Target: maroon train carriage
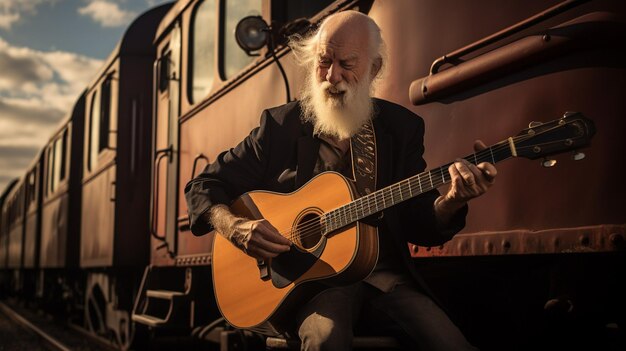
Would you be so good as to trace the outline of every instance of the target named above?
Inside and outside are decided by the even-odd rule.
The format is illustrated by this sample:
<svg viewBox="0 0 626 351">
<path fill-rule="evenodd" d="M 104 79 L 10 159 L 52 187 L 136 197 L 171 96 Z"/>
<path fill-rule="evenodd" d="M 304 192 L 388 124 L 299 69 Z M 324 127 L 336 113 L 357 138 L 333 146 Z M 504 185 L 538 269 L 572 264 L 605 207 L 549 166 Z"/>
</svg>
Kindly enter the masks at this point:
<svg viewBox="0 0 626 351">
<path fill-rule="evenodd" d="M 626 189 L 617 170 L 624 158 L 626 65 L 616 52 L 626 36 L 626 3 L 617 0 L 577 1 L 478 1 L 345 0 L 329 1 L 283 0 L 183 0 L 148 11 L 133 22 L 85 92 L 24 176 L 12 183 L 0 198 L 0 283 L 3 289 L 32 289 L 33 271 L 38 299 L 51 303 L 61 303 L 85 316 L 85 327 L 94 334 L 109 337 L 119 348 L 128 348 L 133 337 L 144 342 L 148 328 L 153 336 L 177 334 L 222 343 L 224 349 L 241 345 L 243 333 L 228 329 L 219 316 L 211 288 L 211 247 L 214 233 L 197 237 L 190 234 L 183 187 L 222 151 L 237 144 L 257 123 L 262 110 L 297 97 L 304 77 L 286 44 L 285 36 L 312 28 L 330 13 L 354 8 L 373 17 L 381 28 L 388 51 L 387 73 L 377 82 L 376 95 L 409 108 L 426 120 L 425 157 L 431 169 L 468 153 L 475 138 L 491 144 L 516 134 L 532 121 L 554 120 L 567 111 L 578 111 L 594 121 L 598 132 L 584 158 L 559 156 L 555 167 L 542 168 L 539 161 L 514 160 L 499 164 L 498 182 L 487 195 L 471 203 L 467 228 L 452 241 L 436 249 L 408 245 L 419 269 L 470 340 L 483 349 L 591 348 L 618 349 L 624 345 L 626 325 L 625 250 L 626 220 L 622 203 Z M 254 37 L 242 37 L 250 55 L 240 48 L 233 34 L 237 23 L 251 14 L 271 24 L 271 35 L 253 49 Z M 41 198 L 40 220 L 37 214 L 37 198 Z"/>
<path fill-rule="evenodd" d="M 11 273 L 7 268 L 9 234 L 9 207 L 4 205 L 7 203 L 8 197 L 17 182 L 17 178 L 8 183 L 6 187 L 0 195 L 0 296 L 3 296 L 9 292 L 10 280 Z"/>
<path fill-rule="evenodd" d="M 41 190 L 42 202 L 40 213 L 41 221 L 41 229 L 40 248 L 37 254 L 40 269 L 37 279 L 37 297 L 46 309 L 58 312 L 67 310 L 72 306 L 80 302 L 81 292 L 79 288 L 85 281 L 77 271 L 80 222 L 82 160 L 83 154 L 84 120 L 85 96 L 83 92 L 68 114 L 61 122 L 44 147 L 42 162 L 43 173 Z"/>
<path fill-rule="evenodd" d="M 584 160 L 575 162 L 566 156 L 557 157 L 558 166 L 547 169 L 525 159 L 502 162 L 497 184 L 489 194 L 471 204 L 467 228 L 454 241 L 440 248 L 411 248 L 417 264 L 472 341 L 486 349 L 497 349 L 499 345 L 537 345 L 544 339 L 574 343 L 580 339 L 610 342 L 615 330 L 624 330 L 624 300 L 616 297 L 625 290 L 616 277 L 624 273 L 624 216 L 621 200 L 626 193 L 626 186 L 614 168 L 626 157 L 623 144 L 625 68 L 616 51 L 624 32 L 625 3 L 618 1 L 517 1 L 502 3 L 487 0 L 475 1 L 421 2 L 402 0 L 394 1 L 335 1 L 326 8 L 303 15 L 314 24 L 332 12 L 355 8 L 369 14 L 380 25 L 388 51 L 387 73 L 377 84 L 376 95 L 409 108 L 426 120 L 425 158 L 433 168 L 469 153 L 475 138 L 493 143 L 514 135 L 533 122 L 558 119 L 567 111 L 579 111 L 594 121 L 598 131 Z M 275 53 L 285 70 L 288 89 L 296 95 L 304 80 L 281 36 L 306 27 L 306 21 L 294 21 L 289 12 L 304 2 L 279 1 L 221 2 L 180 0 L 164 19 L 156 38 L 159 78 L 156 90 L 152 257 L 133 319 L 154 328 L 199 327 L 207 315 L 215 316 L 214 306 L 199 304 L 209 298 L 203 283 L 211 263 L 212 234 L 194 238 L 189 231 L 182 188 L 224 149 L 232 147 L 257 125 L 262 110 L 285 102 L 286 90 L 281 71 L 265 47 L 258 56 L 247 56 L 237 45 L 232 35 L 237 22 L 247 15 L 259 15 L 274 28 Z M 565 332 L 585 327 L 590 322 L 589 333 L 567 340 Z M 596 279 L 578 281 L 575 272 L 582 267 L 572 262 L 586 262 L 581 274 Z M 580 288 L 584 281 L 599 288 L 594 292 Z M 580 308 L 580 315 L 568 313 L 570 303 Z M 152 309 L 150 305 L 164 299 L 168 302 Z M 448 58 L 433 62 L 449 52 Z M 408 92 L 414 80 L 417 88 Z"/>
<path fill-rule="evenodd" d="M 81 213 L 73 214 L 81 216 L 79 262 L 81 268 L 86 272 L 85 309 L 86 325 L 91 332 L 101 335 L 112 335 L 119 346 L 128 346 L 132 336 L 130 314 L 142 273 L 149 261 L 149 236 L 148 228 L 151 158 L 153 64 L 155 60 L 155 49 L 152 40 L 160 22 L 171 5 L 162 5 L 146 12 L 133 21 L 86 91 L 84 147 L 82 167 L 82 198 Z"/>
</svg>

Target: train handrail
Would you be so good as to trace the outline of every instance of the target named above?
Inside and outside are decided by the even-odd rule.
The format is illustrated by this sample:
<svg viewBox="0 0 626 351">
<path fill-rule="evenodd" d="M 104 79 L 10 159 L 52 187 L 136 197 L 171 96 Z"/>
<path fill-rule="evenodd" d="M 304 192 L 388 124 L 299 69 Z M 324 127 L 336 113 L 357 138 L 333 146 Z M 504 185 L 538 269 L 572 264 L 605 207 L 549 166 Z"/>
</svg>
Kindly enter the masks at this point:
<svg viewBox="0 0 626 351">
<path fill-rule="evenodd" d="M 454 51 L 440 57 L 433 62 L 430 68 L 430 74 L 436 74 L 442 66 L 448 63 L 454 64 L 462 57 L 466 55 L 514 34 L 555 16 L 590 0 L 568 0 L 547 9 L 513 25 Z"/>
<path fill-rule="evenodd" d="M 202 153 L 200 153 L 196 155 L 193 161 L 192 171 L 190 179 L 192 179 L 195 177 L 197 164 L 200 159 L 201 159 L 205 160 L 208 165 L 209 161 L 209 160 L 207 156 Z"/>
<path fill-rule="evenodd" d="M 162 241 L 166 241 L 166 236 L 162 234 L 162 236 L 157 233 L 157 225 L 155 222 L 157 217 L 156 212 L 158 210 L 159 194 L 158 190 L 159 182 L 159 177 L 160 163 L 165 157 L 169 158 L 172 153 L 173 149 L 172 144 L 167 148 L 155 150 L 155 168 L 154 166 L 155 173 L 153 178 L 154 182 L 152 189 L 154 196 L 151 206 L 152 208 L 150 214 L 150 234 L 155 238 Z"/>
</svg>

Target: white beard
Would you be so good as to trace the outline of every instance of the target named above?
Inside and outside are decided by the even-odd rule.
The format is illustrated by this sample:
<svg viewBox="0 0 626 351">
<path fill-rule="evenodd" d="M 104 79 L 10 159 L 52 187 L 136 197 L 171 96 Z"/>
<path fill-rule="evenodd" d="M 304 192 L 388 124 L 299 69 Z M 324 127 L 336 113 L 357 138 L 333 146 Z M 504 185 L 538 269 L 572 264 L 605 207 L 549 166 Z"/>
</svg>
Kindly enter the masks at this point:
<svg viewBox="0 0 626 351">
<path fill-rule="evenodd" d="M 303 120 L 313 122 L 315 135 L 321 134 L 342 140 L 353 136 L 369 120 L 373 117 L 374 110 L 372 98 L 370 97 L 372 79 L 364 79 L 355 86 L 350 86 L 342 80 L 336 87 L 326 81 L 318 82 L 316 78 L 316 73 L 314 69 L 313 72 L 305 82 L 301 95 L 302 116 Z M 332 95 L 339 92 L 344 94 Z"/>
</svg>

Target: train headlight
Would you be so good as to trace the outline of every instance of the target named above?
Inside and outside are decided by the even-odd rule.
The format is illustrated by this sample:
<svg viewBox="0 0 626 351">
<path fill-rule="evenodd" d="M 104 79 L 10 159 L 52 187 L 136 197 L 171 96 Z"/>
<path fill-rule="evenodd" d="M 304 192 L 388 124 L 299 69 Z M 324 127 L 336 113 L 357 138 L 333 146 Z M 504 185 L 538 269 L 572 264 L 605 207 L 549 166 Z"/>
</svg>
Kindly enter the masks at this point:
<svg viewBox="0 0 626 351">
<path fill-rule="evenodd" d="M 261 16 L 247 16 L 240 20 L 237 25 L 235 31 L 235 37 L 238 44 L 247 54 L 253 56 L 252 52 L 257 51 L 264 47 L 267 44 L 269 36 L 269 25 L 263 20 Z"/>
</svg>

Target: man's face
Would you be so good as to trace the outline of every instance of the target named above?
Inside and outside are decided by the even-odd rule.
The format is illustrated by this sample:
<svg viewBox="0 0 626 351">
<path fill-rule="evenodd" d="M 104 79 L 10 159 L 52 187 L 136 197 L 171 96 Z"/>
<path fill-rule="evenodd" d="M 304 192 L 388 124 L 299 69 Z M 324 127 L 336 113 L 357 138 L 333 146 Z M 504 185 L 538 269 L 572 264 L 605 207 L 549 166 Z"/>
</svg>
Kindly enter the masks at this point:
<svg viewBox="0 0 626 351">
<path fill-rule="evenodd" d="M 345 96 L 348 89 L 355 89 L 362 80 L 370 81 L 370 61 L 368 55 L 369 44 L 366 31 L 359 31 L 352 28 L 343 27 L 339 29 L 331 24 L 322 30 L 316 56 L 316 79 L 327 98 L 329 103 L 336 106 L 342 106 L 345 101 Z"/>
<path fill-rule="evenodd" d="M 373 76 L 372 61 L 369 57 L 370 44 L 368 36 L 367 23 L 349 14 L 346 16 L 329 19 L 321 29 L 315 48 L 311 52 L 314 64 L 310 68 L 309 75 L 303 87 L 301 98 L 304 119 L 314 122 L 315 133 L 343 139 L 351 137 L 373 116 L 373 103 L 370 95 Z"/>
</svg>

